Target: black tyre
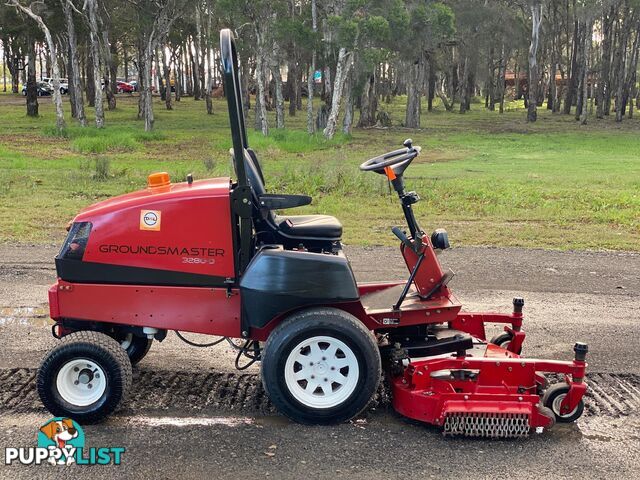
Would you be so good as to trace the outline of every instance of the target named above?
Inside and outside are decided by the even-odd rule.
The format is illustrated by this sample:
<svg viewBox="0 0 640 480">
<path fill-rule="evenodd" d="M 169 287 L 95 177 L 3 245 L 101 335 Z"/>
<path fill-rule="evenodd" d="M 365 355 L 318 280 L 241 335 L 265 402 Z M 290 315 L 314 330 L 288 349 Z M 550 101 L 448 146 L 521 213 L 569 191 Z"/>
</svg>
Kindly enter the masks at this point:
<svg viewBox="0 0 640 480">
<path fill-rule="evenodd" d="M 132 382 L 132 370 L 131 363 L 126 353 L 119 343 L 105 334 L 93 331 L 79 331 L 65 336 L 44 358 L 37 374 L 37 389 L 44 406 L 55 416 L 71 417 L 82 424 L 98 422 L 118 408 L 126 396 Z"/>
<path fill-rule="evenodd" d="M 513 335 L 509 332 L 504 332 L 491 338 L 490 343 L 491 343 L 505 349 L 509 348 L 511 340 L 513 339 Z M 521 347 L 518 352 L 513 352 L 519 355 L 522 349 Z"/>
<path fill-rule="evenodd" d="M 295 313 L 282 322 L 269 336 L 262 354 L 262 382 L 271 400 L 280 412 L 294 421 L 305 424 L 332 424 L 344 422 L 357 415 L 367 406 L 377 389 L 381 375 L 381 363 L 379 349 L 371 332 L 356 318 L 342 310 L 331 308 L 314 308 Z"/>
<path fill-rule="evenodd" d="M 132 365 L 135 365 L 141 361 L 147 354 L 154 340 L 143 336 L 139 336 L 129 332 L 117 332 L 114 336 L 115 340 L 119 342 L 121 346 L 126 352 L 130 360 Z"/>
<path fill-rule="evenodd" d="M 548 388 L 545 393 L 542 400 L 543 405 L 551 410 L 555 416 L 557 422 L 562 423 L 571 423 L 578 419 L 584 413 L 584 402 L 582 398 L 578 404 L 572 412 L 561 412 L 561 404 L 570 388 L 567 384 L 559 383 Z"/>
</svg>

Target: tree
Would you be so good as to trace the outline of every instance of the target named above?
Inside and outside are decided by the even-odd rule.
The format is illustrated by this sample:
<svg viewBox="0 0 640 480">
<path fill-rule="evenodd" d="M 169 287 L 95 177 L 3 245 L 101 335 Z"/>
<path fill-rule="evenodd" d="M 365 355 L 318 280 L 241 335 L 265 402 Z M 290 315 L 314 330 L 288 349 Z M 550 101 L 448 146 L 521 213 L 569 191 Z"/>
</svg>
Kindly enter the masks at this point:
<svg viewBox="0 0 640 480">
<path fill-rule="evenodd" d="M 92 59 L 93 71 L 93 77 L 95 93 L 95 122 L 97 128 L 103 128 L 105 119 L 104 114 L 102 80 L 102 76 L 100 70 L 102 63 L 101 48 L 99 43 L 98 18 L 98 9 L 97 0 L 85 0 L 84 7 L 86 14 L 86 18 L 88 22 L 90 35 L 90 50 Z"/>
<path fill-rule="evenodd" d="M 140 84 L 139 118 L 144 119 L 145 131 L 152 131 L 154 124 L 154 119 L 152 99 L 152 63 L 155 52 L 168 34 L 172 25 L 179 17 L 181 8 L 184 0 L 131 0 L 135 8 L 136 18 L 138 29 L 138 64 Z"/>
<path fill-rule="evenodd" d="M 64 115 L 62 105 L 62 100 L 60 90 L 60 74 L 58 60 L 57 48 L 50 31 L 40 15 L 36 14 L 33 9 L 35 3 L 28 7 L 23 5 L 17 0 L 9 0 L 8 5 L 13 6 L 26 14 L 34 20 L 44 35 L 47 43 L 50 62 L 52 67 L 53 101 L 55 107 L 56 119 L 56 129 L 61 133 L 65 127 Z"/>
<path fill-rule="evenodd" d="M 528 58 L 529 65 L 528 96 L 527 122 L 535 122 L 537 118 L 538 86 L 539 77 L 538 76 L 538 65 L 537 60 L 538 48 L 540 40 L 540 28 L 542 20 L 542 4 L 541 0 L 532 0 L 530 7 L 531 17 L 531 40 Z"/>
<path fill-rule="evenodd" d="M 71 0 L 60 0 L 65 19 L 66 30 L 68 42 L 69 68 L 68 74 L 69 78 L 69 88 L 70 98 L 72 105 L 72 112 L 80 125 L 84 128 L 87 124 L 84 108 L 84 101 L 80 81 L 79 61 L 76 32 L 73 16 L 73 12 L 77 10 Z"/>
</svg>

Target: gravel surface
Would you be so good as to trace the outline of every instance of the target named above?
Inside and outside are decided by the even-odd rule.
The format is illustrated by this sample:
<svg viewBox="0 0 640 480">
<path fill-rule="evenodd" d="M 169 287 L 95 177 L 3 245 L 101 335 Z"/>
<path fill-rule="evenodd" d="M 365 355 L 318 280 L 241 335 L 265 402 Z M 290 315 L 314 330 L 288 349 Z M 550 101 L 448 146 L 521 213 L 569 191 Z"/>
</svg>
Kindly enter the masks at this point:
<svg viewBox="0 0 640 480">
<path fill-rule="evenodd" d="M 357 421 L 333 427 L 306 427 L 288 422 L 276 413 L 262 390 L 257 366 L 240 373 L 233 368 L 233 353 L 227 345 L 201 350 L 184 345 L 171 333 L 163 343 L 155 346 L 135 371 L 130 402 L 106 423 L 85 428 L 88 446 L 125 446 L 124 467 L 89 467 L 94 478 L 236 477 L 249 474 L 254 477 L 297 478 L 311 475 L 315 478 L 558 478 L 640 478 L 640 327 L 637 302 L 640 291 L 640 254 L 624 253 L 555 252 L 509 248 L 454 248 L 442 254 L 441 262 L 457 274 L 449 285 L 468 310 L 510 311 L 512 296 L 525 296 L 525 356 L 571 359 L 574 340 L 589 342 L 589 389 L 585 414 L 576 424 L 556 426 L 552 431 L 526 439 L 497 441 L 442 438 L 440 430 L 401 418 L 389 407 L 387 394 L 382 386 L 371 407 Z M 54 280 L 56 246 L 2 245 L 0 251 L 0 339 L 4 347 L 0 352 L 0 450 L 7 446 L 34 446 L 37 427 L 50 416 L 42 409 L 32 383 L 40 358 L 56 342 L 50 337 L 45 290 Z M 361 248 L 345 247 L 359 281 L 403 279 L 407 274 L 397 248 Z M 61 471 L 49 466 L 32 467 L 6 466 L 1 463 L 0 478 L 59 477 Z M 76 475 L 68 469 L 62 476 Z"/>
</svg>

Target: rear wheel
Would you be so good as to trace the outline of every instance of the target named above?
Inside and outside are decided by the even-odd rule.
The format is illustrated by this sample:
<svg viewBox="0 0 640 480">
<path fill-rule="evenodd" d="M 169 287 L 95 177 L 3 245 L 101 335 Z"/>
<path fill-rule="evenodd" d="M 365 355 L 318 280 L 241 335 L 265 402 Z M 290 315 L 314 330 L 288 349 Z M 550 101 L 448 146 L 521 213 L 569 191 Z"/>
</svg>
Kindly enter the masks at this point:
<svg viewBox="0 0 640 480">
<path fill-rule="evenodd" d="M 39 395 L 45 407 L 55 416 L 70 417 L 81 423 L 93 423 L 98 422 L 118 408 L 126 396 L 132 381 L 132 369 L 128 356 L 116 341 L 105 334 L 93 331 L 81 331 L 68 334 L 45 357 L 38 371 L 36 384 Z"/>
<path fill-rule="evenodd" d="M 262 379 L 264 387 L 272 401 L 281 413 L 295 421 L 306 424 L 331 424 L 346 421 L 358 414 L 366 407 L 377 389 L 381 374 L 380 354 L 373 336 L 358 319 L 343 311 L 330 308 L 319 308 L 302 311 L 289 317 L 271 333 L 265 346 L 262 357 Z"/>
<path fill-rule="evenodd" d="M 129 357 L 132 365 L 135 365 L 141 361 L 146 355 L 151 347 L 153 340 L 148 338 L 145 336 L 139 336 L 129 332 L 116 332 L 114 338 L 118 341 Z"/>
</svg>

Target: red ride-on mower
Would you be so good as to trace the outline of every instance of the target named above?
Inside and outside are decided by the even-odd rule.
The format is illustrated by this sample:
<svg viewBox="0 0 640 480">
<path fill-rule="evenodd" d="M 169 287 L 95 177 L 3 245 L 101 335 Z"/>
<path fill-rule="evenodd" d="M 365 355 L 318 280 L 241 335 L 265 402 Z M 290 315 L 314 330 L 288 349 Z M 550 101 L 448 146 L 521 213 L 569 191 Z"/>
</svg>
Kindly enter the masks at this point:
<svg viewBox="0 0 640 480">
<path fill-rule="evenodd" d="M 267 194 L 257 154 L 248 148 L 234 40 L 229 30 L 221 31 L 221 54 L 232 135 L 235 179 L 221 178 L 172 184 L 166 174 L 151 174 L 147 189 L 94 204 L 76 215 L 56 262 L 58 281 L 49 291 L 51 317 L 56 321 L 52 332 L 62 340 L 45 358 L 38 373 L 37 388 L 44 405 L 56 416 L 68 416 L 85 423 L 101 420 L 117 408 L 131 384 L 131 364 L 142 359 L 154 340 L 162 341 L 170 330 L 226 337 L 244 356 L 261 361 L 262 380 L 269 397 L 281 413 L 304 424 L 326 424 L 346 421 L 365 409 L 378 387 L 383 367 L 392 388 L 394 408 L 403 415 L 444 428 L 444 433 L 492 437 L 515 437 L 577 419 L 584 410 L 586 344 L 576 343 L 574 361 L 531 360 L 519 356 L 524 341 L 522 299 L 515 298 L 511 314 L 466 312 L 447 286 L 453 274 L 442 271 L 435 252 L 450 247 L 444 229 L 427 236 L 418 224 L 411 206 L 420 200 L 416 192 L 406 191 L 402 175 L 421 151 L 407 139 L 402 148 L 364 162 L 360 169 L 386 175 L 395 189 L 406 220 L 406 229 L 393 228 L 410 275 L 406 282 L 357 283 L 341 247 L 342 225 L 333 217 L 321 215 L 283 215 L 275 212 L 311 203 L 310 196 Z M 504 333 L 488 342 L 484 326 L 504 323 Z M 549 387 L 544 373 L 564 374 L 564 381 Z"/>
</svg>

